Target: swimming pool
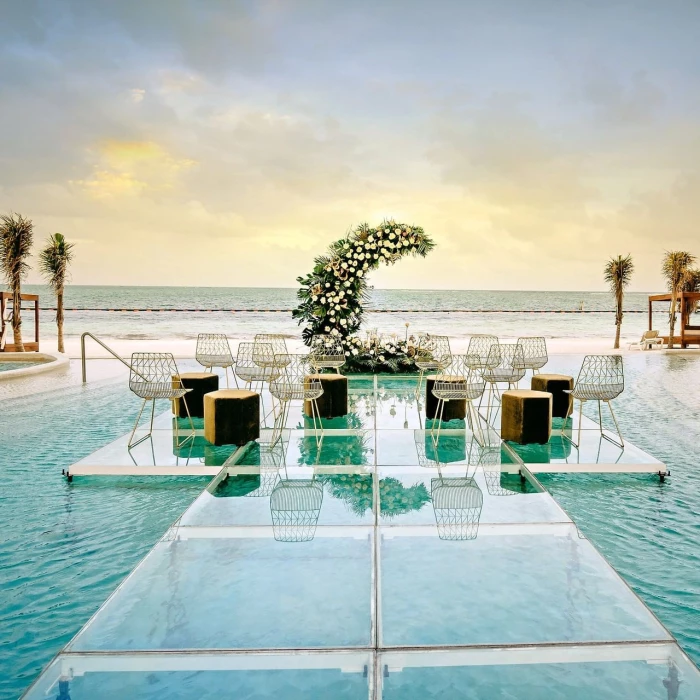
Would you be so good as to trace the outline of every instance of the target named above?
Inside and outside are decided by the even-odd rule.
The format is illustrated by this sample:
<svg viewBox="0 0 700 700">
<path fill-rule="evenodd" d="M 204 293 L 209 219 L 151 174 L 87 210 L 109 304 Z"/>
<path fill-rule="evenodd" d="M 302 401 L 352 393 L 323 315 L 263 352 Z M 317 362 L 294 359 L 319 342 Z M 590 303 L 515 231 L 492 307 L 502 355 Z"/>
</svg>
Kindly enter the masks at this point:
<svg viewBox="0 0 700 700">
<path fill-rule="evenodd" d="M 76 389 L 30 400 L 9 401 L 9 414 L 18 428 L 0 462 L 11 487 L 4 491 L 3 526 L 12 533 L 10 542 L 0 545 L 0 557 L 5 564 L 0 579 L 3 605 L 0 611 L 0 623 L 13 643 L 12 656 L 1 662 L 0 692 L 14 698 L 34 677 L 38 670 L 81 625 L 202 488 L 202 481 L 166 482 L 82 480 L 70 486 L 60 479 L 60 468 L 129 430 L 136 406 L 132 397 L 122 384 Z M 700 600 L 700 558 L 693 545 L 700 523 L 700 486 L 696 462 L 691 459 L 698 438 L 700 358 L 640 355 L 626 359 L 627 389 L 620 400 L 618 412 L 626 437 L 669 463 L 673 475 L 663 486 L 650 476 L 544 476 L 540 478 L 583 530 L 678 638 L 697 663 L 700 659 Z M 574 372 L 581 358 L 553 357 L 547 369 Z"/>
<path fill-rule="evenodd" d="M 3 650 L 0 654 L 0 698 L 16 698 L 61 646 L 65 644 L 164 531 L 204 487 L 201 479 L 107 482 L 103 481 L 83 482 L 78 488 L 61 477 L 61 468 L 126 431 L 133 420 L 136 405 L 124 382 L 81 386 L 26 398 L 10 399 L 3 402 L 0 472 L 3 486 L 0 513 L 0 626 Z"/>
</svg>

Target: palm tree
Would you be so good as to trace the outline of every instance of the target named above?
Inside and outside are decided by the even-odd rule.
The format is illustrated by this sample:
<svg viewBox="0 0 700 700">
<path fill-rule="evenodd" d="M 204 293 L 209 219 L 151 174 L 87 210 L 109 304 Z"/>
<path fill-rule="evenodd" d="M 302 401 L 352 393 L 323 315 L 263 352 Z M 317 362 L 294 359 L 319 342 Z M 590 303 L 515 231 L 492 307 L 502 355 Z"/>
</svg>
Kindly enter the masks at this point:
<svg viewBox="0 0 700 700">
<path fill-rule="evenodd" d="M 64 314 L 63 304 L 64 288 L 68 273 L 68 269 L 73 257 L 73 244 L 67 242 L 62 234 L 56 233 L 49 237 L 46 247 L 40 252 L 39 259 L 40 271 L 46 279 L 48 284 L 54 291 L 57 299 L 56 310 L 56 316 L 58 340 L 58 352 L 65 353 L 63 332 Z"/>
<path fill-rule="evenodd" d="M 12 325 L 16 350 L 24 353 L 24 347 L 21 332 L 21 283 L 30 268 L 26 259 L 30 256 L 33 239 L 33 223 L 28 219 L 18 214 L 11 214 L 0 217 L 0 268 L 5 277 L 13 296 L 13 302 Z"/>
<path fill-rule="evenodd" d="M 695 264 L 696 260 L 695 256 L 686 251 L 666 251 L 662 265 L 662 273 L 666 280 L 668 288 L 671 293 L 671 300 L 669 312 L 669 324 L 670 330 L 668 342 L 668 349 L 673 348 L 673 344 L 678 300 L 678 295 L 683 290 L 683 285 L 687 278 L 688 270 Z"/>
<path fill-rule="evenodd" d="M 611 258 L 606 262 L 603 273 L 605 280 L 608 284 L 611 292 L 615 298 L 616 304 L 616 315 L 615 319 L 616 329 L 614 349 L 619 349 L 621 328 L 623 317 L 623 307 L 624 293 L 631 280 L 632 275 L 634 271 L 633 257 L 629 254 L 624 257 L 620 255 Z"/>
</svg>

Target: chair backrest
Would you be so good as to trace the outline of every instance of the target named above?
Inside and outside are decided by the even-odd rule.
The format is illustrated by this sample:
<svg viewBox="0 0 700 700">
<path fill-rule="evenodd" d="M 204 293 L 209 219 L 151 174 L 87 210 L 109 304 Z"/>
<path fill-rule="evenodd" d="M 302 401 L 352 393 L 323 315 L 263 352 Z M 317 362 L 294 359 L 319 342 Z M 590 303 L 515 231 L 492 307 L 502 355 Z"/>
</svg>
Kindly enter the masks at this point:
<svg viewBox="0 0 700 700">
<path fill-rule="evenodd" d="M 443 366 L 449 363 L 452 355 L 448 336 L 444 335 L 432 335 L 426 334 L 419 337 L 416 355 L 422 359 L 432 359 L 439 365 Z"/>
<path fill-rule="evenodd" d="M 545 337 L 522 337 L 517 339 L 517 344 L 522 346 L 526 365 L 528 369 L 539 369 L 547 363 L 548 359 L 548 355 Z"/>
<path fill-rule="evenodd" d="M 659 331 L 657 330 L 649 330 L 644 333 L 642 337 L 642 341 L 654 339 L 659 337 Z"/>
<path fill-rule="evenodd" d="M 483 393 L 486 383 L 481 372 L 477 369 L 479 357 L 463 354 L 456 354 L 451 356 L 449 363 L 437 372 L 433 390 L 438 392 L 450 389 L 464 395 L 468 399 L 478 398 Z"/>
<path fill-rule="evenodd" d="M 280 334 L 256 334 L 254 338 L 255 342 L 264 344 L 271 345 L 274 354 L 286 354 L 287 350 L 286 341 L 284 336 Z"/>
<path fill-rule="evenodd" d="M 587 355 L 584 359 L 576 381 L 575 394 L 589 386 L 593 392 L 590 398 L 614 398 L 624 391 L 624 368 L 622 355 Z"/>
<path fill-rule="evenodd" d="M 483 334 L 477 334 L 470 337 L 467 355 L 478 358 L 476 362 L 475 367 L 479 366 L 483 367 L 488 366 L 489 358 L 491 355 L 491 349 L 499 344 L 499 340 L 496 336 Z"/>
<path fill-rule="evenodd" d="M 129 383 L 130 387 L 147 384 L 159 384 L 166 383 L 172 385 L 173 377 L 179 375 L 177 365 L 172 354 L 168 353 L 137 352 L 132 354 L 131 358 Z"/>
<path fill-rule="evenodd" d="M 517 343 L 500 343 L 492 346 L 489 355 L 487 362 L 489 367 L 498 370 L 512 369 L 524 371 L 526 366 L 525 361 L 525 357 L 522 346 Z"/>
<path fill-rule="evenodd" d="M 195 359 L 199 361 L 200 359 L 207 360 L 208 358 L 233 359 L 228 339 L 225 334 L 213 334 L 199 333 L 197 340 Z"/>
</svg>

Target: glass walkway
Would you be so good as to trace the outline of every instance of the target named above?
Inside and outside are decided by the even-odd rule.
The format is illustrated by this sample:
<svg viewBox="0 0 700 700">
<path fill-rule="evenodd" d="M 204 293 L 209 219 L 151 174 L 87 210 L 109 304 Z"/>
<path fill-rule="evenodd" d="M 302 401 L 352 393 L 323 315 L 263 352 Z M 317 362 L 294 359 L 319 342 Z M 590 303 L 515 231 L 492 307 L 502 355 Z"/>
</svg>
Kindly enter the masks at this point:
<svg viewBox="0 0 700 700">
<path fill-rule="evenodd" d="M 526 464 L 580 464 L 610 450 L 595 426 L 587 424 L 581 454 L 558 434 L 532 458 L 502 443 L 493 429 L 481 445 L 462 423 L 451 421 L 435 447 L 411 378 L 351 377 L 349 416 L 325 422 L 321 444 L 297 406 L 280 441 L 273 445 L 267 429 L 259 442 L 237 450 L 209 446 L 201 436 L 183 450 L 173 450 L 171 417 L 160 416 L 151 446 L 143 442 L 128 464 L 119 441 L 86 462 L 131 466 L 152 455 L 152 461 L 217 467 L 218 475 L 27 692 L 25 698 L 115 699 L 348 699 L 591 700 L 687 700 L 700 697 L 700 674 L 659 622 L 538 483 Z M 653 458 L 630 445 L 614 464 L 647 465 Z"/>
</svg>

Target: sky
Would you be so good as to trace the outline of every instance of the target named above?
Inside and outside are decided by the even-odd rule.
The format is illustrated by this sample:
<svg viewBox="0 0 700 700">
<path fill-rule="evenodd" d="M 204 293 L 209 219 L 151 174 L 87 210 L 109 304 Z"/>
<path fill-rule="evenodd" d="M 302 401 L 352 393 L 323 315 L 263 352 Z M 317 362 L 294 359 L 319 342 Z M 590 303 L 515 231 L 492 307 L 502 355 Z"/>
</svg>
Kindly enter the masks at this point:
<svg viewBox="0 0 700 700">
<path fill-rule="evenodd" d="M 637 268 L 631 290 L 647 291 L 663 289 L 659 268 L 664 250 L 685 248 L 700 256 L 700 4 L 697 0 L 395 0 L 118 0 L 0 0 L 0 213 L 19 212 L 34 220 L 37 244 L 57 230 L 77 245 L 71 280 L 77 284 L 111 284 L 290 287 L 312 268 L 313 258 L 359 223 L 377 224 L 386 217 L 425 228 L 438 245 L 426 260 L 407 260 L 375 272 L 370 282 L 380 288 L 603 290 L 602 267 L 608 256 L 632 253 Z"/>
</svg>

